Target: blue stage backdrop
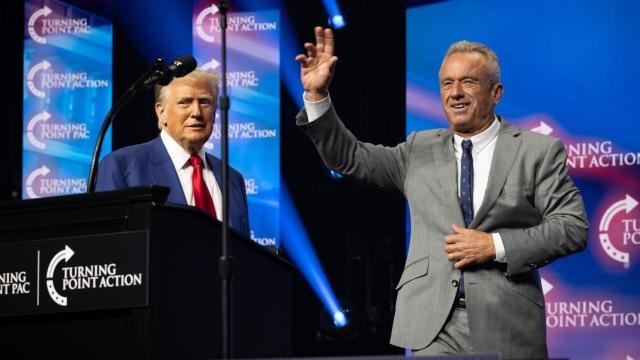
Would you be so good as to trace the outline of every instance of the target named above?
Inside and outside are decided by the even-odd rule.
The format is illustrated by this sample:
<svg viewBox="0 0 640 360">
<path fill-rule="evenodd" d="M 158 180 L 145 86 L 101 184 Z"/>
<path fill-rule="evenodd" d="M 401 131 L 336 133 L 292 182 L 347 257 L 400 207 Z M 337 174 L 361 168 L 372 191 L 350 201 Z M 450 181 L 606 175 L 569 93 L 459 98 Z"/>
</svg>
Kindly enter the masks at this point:
<svg viewBox="0 0 640 360">
<path fill-rule="evenodd" d="M 640 4 L 633 1 L 602 2 L 593 0 L 563 2 L 544 0 L 532 2 L 508 1 L 468 1 L 437 2 L 407 9 L 407 131 L 448 126 L 440 105 L 437 74 L 445 51 L 450 43 L 463 39 L 483 42 L 495 50 L 500 58 L 505 94 L 496 111 L 516 125 L 562 139 L 568 152 L 571 176 L 582 192 L 591 224 L 588 249 L 581 253 L 558 261 L 541 270 L 547 315 L 547 337 L 551 357 L 568 357 L 576 359 L 639 359 L 640 352 L 640 289 L 637 285 L 640 268 L 640 154 L 636 129 L 634 79 L 640 78 L 640 28 L 636 25 Z"/>
<path fill-rule="evenodd" d="M 640 78 L 640 28 L 636 25 L 640 4 L 633 1 L 602 2 L 594 0 L 563 2 L 544 0 L 529 2 L 501 0 L 487 2 L 461 1 L 436 2 L 407 9 L 407 131 L 448 126 L 439 102 L 438 71 L 445 51 L 450 43 L 463 39 L 482 42 L 495 49 L 501 59 L 504 96 L 496 111 L 516 125 L 562 139 L 568 152 L 571 175 L 582 192 L 591 225 L 588 248 L 582 253 L 560 260 L 542 269 L 542 284 L 546 300 L 548 343 L 551 357 L 566 357 L 578 359 L 640 359 L 640 289 L 637 285 L 640 268 L 640 157 L 633 80 Z"/>
<path fill-rule="evenodd" d="M 61 2 L 50 0 L 27 0 L 25 5 L 23 112 L 23 171 L 22 190 L 23 198 L 36 198 L 86 192 L 89 167 L 92 153 L 100 126 L 111 105 L 112 97 L 112 25 L 110 21 Z M 110 132 L 105 139 L 104 154 L 111 150 Z"/>
<path fill-rule="evenodd" d="M 263 12 L 229 13 L 227 34 L 228 46 L 227 58 L 228 62 L 227 71 L 228 91 L 231 101 L 229 117 L 229 148 L 231 165 L 244 175 L 248 199 L 252 240 L 264 246 L 279 246 L 280 236 L 279 232 L 280 174 L 280 32 L 278 11 L 261 11 Z M 194 5 L 193 23 L 194 54 L 200 67 L 210 71 L 220 72 L 220 32 L 218 8 L 210 1 L 196 1 Z M 213 134 L 206 146 L 207 151 L 220 156 L 219 112 Z"/>
</svg>

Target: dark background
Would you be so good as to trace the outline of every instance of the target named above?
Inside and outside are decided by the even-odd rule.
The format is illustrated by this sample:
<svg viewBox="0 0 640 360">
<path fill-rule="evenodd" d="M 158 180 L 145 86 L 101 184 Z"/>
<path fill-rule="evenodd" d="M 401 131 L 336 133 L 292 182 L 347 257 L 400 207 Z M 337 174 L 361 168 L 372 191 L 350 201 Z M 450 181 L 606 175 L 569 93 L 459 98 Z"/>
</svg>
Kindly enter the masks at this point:
<svg viewBox="0 0 640 360">
<path fill-rule="evenodd" d="M 314 247 L 338 298 L 351 308 L 352 324 L 341 332 L 322 326 L 322 306 L 301 276 L 294 278 L 292 296 L 292 356 L 304 356 L 402 353 L 402 349 L 388 345 L 395 300 L 394 287 L 401 273 L 405 249 L 405 204 L 400 194 L 389 194 L 361 186 L 346 179 L 333 179 L 310 142 L 295 125 L 295 116 L 299 110 L 292 96 L 283 84 L 281 94 L 281 171 Z M 331 97 L 341 117 L 352 132 L 361 140 L 393 146 L 405 139 L 405 1 L 379 3 L 375 1 L 357 0 L 339 4 L 348 26 L 336 31 L 338 63 L 336 75 L 331 88 Z M 113 102 L 150 66 L 153 57 L 164 56 L 169 60 L 192 51 L 191 26 L 176 26 L 191 23 L 192 2 L 172 0 L 145 1 L 67 0 L 68 3 L 112 20 L 114 25 Z M 13 0 L 0 3 L 0 29 L 4 49 L 4 81 L 1 102 L 3 129 L 0 134 L 0 201 L 21 198 L 23 39 L 24 6 L 22 1 Z M 113 124 L 113 149 L 150 140 L 158 134 L 151 93 L 140 95 L 123 110 Z M 313 25 L 326 26 L 328 16 L 320 0 L 302 1 L 282 1 L 280 9 L 302 42 L 313 40 Z M 153 13 L 139 14 L 139 25 L 148 32 L 162 34 L 169 28 L 172 33 L 172 44 L 166 44 L 162 36 L 148 37 L 154 53 L 143 52 L 131 37 L 132 26 L 128 19 L 132 11 L 138 11 L 145 6 L 153 6 Z M 252 11 L 278 8 L 269 1 L 254 1 L 249 10 L 232 3 L 231 11 Z M 281 56 L 281 68 L 298 66 L 293 59 Z"/>
</svg>

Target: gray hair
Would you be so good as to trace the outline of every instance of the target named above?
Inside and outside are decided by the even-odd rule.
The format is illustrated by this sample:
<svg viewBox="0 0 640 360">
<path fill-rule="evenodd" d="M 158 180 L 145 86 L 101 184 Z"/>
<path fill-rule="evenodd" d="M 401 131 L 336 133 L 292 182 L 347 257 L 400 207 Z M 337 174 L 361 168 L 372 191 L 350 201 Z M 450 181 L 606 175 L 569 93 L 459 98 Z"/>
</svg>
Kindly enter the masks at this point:
<svg viewBox="0 0 640 360">
<path fill-rule="evenodd" d="M 214 111 L 217 107 L 218 87 L 218 74 L 209 72 L 200 68 L 197 68 L 183 77 L 173 80 L 168 85 L 164 86 L 156 84 L 154 88 L 155 103 L 160 103 L 164 105 L 167 99 L 170 85 L 175 81 L 179 81 L 188 85 L 191 85 L 199 81 L 204 81 L 211 85 L 211 90 L 214 100 Z M 158 121 L 158 128 L 162 130 L 162 125 L 159 118 Z"/>
<path fill-rule="evenodd" d="M 501 71 L 497 54 L 487 46 L 481 43 L 463 40 L 454 43 L 450 45 L 443 59 L 442 64 L 451 55 L 457 53 L 464 53 L 475 52 L 481 54 L 488 62 L 489 72 L 489 76 L 493 83 L 496 83 L 500 81 Z"/>
</svg>

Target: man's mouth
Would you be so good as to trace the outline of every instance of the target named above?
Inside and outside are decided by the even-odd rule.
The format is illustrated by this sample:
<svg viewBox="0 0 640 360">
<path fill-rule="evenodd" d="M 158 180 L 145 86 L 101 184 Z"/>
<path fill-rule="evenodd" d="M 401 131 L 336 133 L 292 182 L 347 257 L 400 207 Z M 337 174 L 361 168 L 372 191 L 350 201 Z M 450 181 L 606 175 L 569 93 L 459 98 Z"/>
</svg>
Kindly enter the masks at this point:
<svg viewBox="0 0 640 360">
<path fill-rule="evenodd" d="M 470 105 L 469 103 L 459 103 L 455 104 L 452 104 L 450 107 L 454 109 L 459 110 L 464 109 Z"/>
</svg>

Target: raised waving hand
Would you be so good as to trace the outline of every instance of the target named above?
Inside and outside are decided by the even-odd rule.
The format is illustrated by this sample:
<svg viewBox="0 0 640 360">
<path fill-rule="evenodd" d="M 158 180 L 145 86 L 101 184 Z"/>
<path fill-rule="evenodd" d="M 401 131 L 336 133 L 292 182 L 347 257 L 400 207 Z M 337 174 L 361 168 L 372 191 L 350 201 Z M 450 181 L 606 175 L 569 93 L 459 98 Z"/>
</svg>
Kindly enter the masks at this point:
<svg viewBox="0 0 640 360">
<path fill-rule="evenodd" d="M 328 96 L 328 89 L 333 77 L 335 65 L 338 59 L 334 54 L 334 39 L 332 30 L 328 28 L 315 27 L 315 44 L 309 43 L 303 45 L 308 53 L 296 55 L 295 60 L 301 64 L 301 81 L 305 91 L 305 98 L 310 101 L 318 101 Z"/>
</svg>

